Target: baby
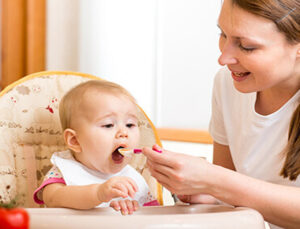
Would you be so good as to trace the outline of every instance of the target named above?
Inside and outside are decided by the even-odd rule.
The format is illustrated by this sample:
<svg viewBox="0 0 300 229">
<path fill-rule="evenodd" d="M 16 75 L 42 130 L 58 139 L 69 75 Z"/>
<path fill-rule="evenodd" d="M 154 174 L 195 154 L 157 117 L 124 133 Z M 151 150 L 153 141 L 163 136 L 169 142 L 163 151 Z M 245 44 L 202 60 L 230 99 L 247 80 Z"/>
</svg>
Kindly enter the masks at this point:
<svg viewBox="0 0 300 229">
<path fill-rule="evenodd" d="M 125 157 L 117 151 L 121 148 L 138 148 L 140 134 L 138 125 L 137 106 L 134 98 L 122 87 L 114 83 L 102 80 L 90 80 L 77 86 L 69 91 L 61 100 L 59 110 L 64 140 L 69 150 L 61 152 L 55 152 L 51 158 L 53 166 L 47 174 L 42 184 L 34 193 L 34 200 L 40 204 L 45 204 L 49 207 L 64 207 L 78 209 L 86 209 L 110 206 L 124 215 L 131 214 L 141 205 L 158 205 L 157 201 L 151 196 L 148 185 L 140 174 L 128 164 L 131 157 Z"/>
</svg>

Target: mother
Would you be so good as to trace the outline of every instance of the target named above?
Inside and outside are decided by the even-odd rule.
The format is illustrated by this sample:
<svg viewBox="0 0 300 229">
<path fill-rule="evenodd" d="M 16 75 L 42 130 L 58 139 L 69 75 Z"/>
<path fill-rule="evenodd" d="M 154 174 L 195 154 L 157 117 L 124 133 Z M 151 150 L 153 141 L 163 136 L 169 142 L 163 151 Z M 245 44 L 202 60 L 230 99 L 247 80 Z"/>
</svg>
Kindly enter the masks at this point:
<svg viewBox="0 0 300 229">
<path fill-rule="evenodd" d="M 144 149 L 152 175 L 162 184 L 172 192 L 178 194 L 183 201 L 193 203 L 211 203 L 217 200 L 236 206 L 245 206 L 258 210 L 268 222 L 272 223 L 271 227 L 300 228 L 300 104 L 300 0 L 224 0 L 218 23 L 221 31 L 219 44 L 221 52 L 219 63 L 228 68 L 223 68 L 216 76 L 214 84 L 210 133 L 214 140 L 214 148 L 213 165 L 202 159 L 163 150 L 161 155 L 149 148 Z"/>
</svg>

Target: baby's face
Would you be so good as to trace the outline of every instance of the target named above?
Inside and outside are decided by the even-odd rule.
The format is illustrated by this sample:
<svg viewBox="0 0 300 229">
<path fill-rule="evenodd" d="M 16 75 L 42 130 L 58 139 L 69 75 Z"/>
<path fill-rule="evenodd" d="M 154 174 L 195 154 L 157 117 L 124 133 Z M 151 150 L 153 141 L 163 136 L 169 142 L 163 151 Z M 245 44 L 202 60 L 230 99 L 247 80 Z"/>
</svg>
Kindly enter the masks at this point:
<svg viewBox="0 0 300 229">
<path fill-rule="evenodd" d="M 74 123 L 77 139 L 81 147 L 81 152 L 75 154 L 76 158 L 83 164 L 91 169 L 97 170 L 106 174 L 113 174 L 118 172 L 128 164 L 130 158 L 124 157 L 118 152 L 118 148 L 122 147 L 127 148 L 134 148 L 138 147 L 140 134 L 139 131 L 137 115 L 137 107 L 129 98 L 124 95 L 117 95 L 94 91 L 92 91 L 85 94 L 81 103 L 80 110 L 75 114 Z"/>
</svg>

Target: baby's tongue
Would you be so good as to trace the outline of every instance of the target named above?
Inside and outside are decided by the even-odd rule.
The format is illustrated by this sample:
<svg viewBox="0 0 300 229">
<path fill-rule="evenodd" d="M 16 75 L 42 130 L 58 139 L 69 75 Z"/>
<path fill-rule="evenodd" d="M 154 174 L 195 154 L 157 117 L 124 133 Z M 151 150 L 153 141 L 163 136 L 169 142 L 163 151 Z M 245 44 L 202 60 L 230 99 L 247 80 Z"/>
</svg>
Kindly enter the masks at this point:
<svg viewBox="0 0 300 229">
<path fill-rule="evenodd" d="M 121 161 L 122 160 L 124 156 L 122 155 L 117 151 L 115 151 L 114 153 L 113 151 L 112 158 L 114 161 Z"/>
</svg>

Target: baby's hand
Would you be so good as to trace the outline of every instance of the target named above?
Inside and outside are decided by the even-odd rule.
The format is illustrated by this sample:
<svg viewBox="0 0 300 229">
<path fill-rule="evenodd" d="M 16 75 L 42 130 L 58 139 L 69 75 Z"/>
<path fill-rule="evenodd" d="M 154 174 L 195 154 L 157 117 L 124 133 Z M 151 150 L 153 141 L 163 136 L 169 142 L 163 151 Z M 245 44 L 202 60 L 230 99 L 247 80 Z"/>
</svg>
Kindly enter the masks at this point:
<svg viewBox="0 0 300 229">
<path fill-rule="evenodd" d="M 124 200 L 113 201 L 110 203 L 110 207 L 111 207 L 117 211 L 119 211 L 120 210 L 122 215 L 127 215 L 127 214 L 131 215 L 133 212 L 137 210 L 139 206 L 137 201 L 135 200 L 124 199 Z"/>
<path fill-rule="evenodd" d="M 104 183 L 99 186 L 97 194 L 98 196 L 98 200 L 102 202 L 107 202 L 114 198 L 120 197 L 125 198 L 129 196 L 133 198 L 135 194 L 138 190 L 138 188 L 136 184 L 131 178 L 127 177 L 112 177 Z"/>
</svg>

